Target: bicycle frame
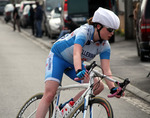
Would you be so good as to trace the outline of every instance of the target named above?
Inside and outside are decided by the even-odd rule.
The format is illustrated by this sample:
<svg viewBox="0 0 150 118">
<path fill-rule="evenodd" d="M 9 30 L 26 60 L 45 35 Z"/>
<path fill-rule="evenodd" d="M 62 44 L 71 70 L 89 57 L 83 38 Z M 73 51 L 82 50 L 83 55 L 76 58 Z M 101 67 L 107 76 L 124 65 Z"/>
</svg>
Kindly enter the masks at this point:
<svg viewBox="0 0 150 118">
<path fill-rule="evenodd" d="M 76 109 L 81 102 L 83 102 L 84 99 L 84 109 L 83 118 L 86 118 L 86 114 L 88 106 L 88 103 L 90 102 L 88 102 L 90 98 L 93 94 L 93 86 L 92 86 L 94 83 L 94 79 L 93 75 L 90 75 L 90 79 L 89 83 L 77 84 L 65 86 L 63 87 L 59 86 L 59 88 L 58 88 L 56 96 L 54 98 L 54 110 L 52 118 L 58 118 L 57 114 L 58 115 L 59 114 L 61 118 L 60 111 L 58 109 L 59 102 L 60 92 L 63 90 L 71 89 L 76 88 L 81 88 L 86 89 L 84 93 L 82 95 L 75 103 L 71 109 L 69 109 L 69 111 L 65 114 L 63 118 L 68 118 L 72 112 Z M 90 115 L 91 117 L 89 118 L 92 118 L 92 107 L 90 107 Z M 76 112 L 74 115 L 74 118 L 77 114 Z M 79 112 L 78 110 L 77 112 Z"/>
</svg>

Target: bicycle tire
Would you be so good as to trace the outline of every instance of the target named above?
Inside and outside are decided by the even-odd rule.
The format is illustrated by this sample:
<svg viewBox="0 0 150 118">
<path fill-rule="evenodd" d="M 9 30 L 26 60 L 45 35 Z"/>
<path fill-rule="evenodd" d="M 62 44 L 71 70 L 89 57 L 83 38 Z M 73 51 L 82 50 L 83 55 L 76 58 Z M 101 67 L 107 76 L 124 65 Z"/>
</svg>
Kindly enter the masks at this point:
<svg viewBox="0 0 150 118">
<path fill-rule="evenodd" d="M 37 94 L 33 96 L 28 100 L 27 100 L 23 106 L 21 108 L 17 115 L 17 118 L 35 118 L 35 116 L 36 110 L 39 104 L 39 102 L 43 96 L 43 93 L 38 93 L 40 94 Z M 51 104 L 49 108 L 49 112 L 47 116 L 49 118 L 51 118 L 53 111 L 53 104 Z"/>
<path fill-rule="evenodd" d="M 95 98 L 91 98 L 93 99 L 89 101 L 89 106 L 91 105 L 95 108 L 96 106 L 96 109 L 93 109 L 94 114 L 93 112 L 92 115 L 93 113 L 93 118 L 113 118 L 113 112 L 112 108 L 110 104 L 105 98 L 99 97 L 93 97 Z M 79 106 L 79 107 L 74 110 L 74 111 L 70 116 L 70 118 L 79 118 L 83 117 L 83 112 L 84 104 L 84 100 Z M 90 117 L 89 109 L 88 108 L 86 118 Z M 101 113 L 98 113 L 99 112 Z"/>
</svg>

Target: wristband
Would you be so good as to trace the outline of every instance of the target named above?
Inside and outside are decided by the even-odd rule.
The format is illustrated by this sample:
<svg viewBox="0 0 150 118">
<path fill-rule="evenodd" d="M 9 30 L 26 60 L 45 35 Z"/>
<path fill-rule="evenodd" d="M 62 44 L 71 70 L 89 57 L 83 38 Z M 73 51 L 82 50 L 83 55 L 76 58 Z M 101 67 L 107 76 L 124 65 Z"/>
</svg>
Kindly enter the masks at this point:
<svg viewBox="0 0 150 118">
<path fill-rule="evenodd" d="M 118 87 L 113 87 L 110 91 L 111 94 L 113 94 L 118 91 Z M 122 90 L 118 93 L 117 94 L 117 95 L 121 95 L 122 97 L 122 92 L 123 94 Z"/>
<path fill-rule="evenodd" d="M 76 72 L 76 74 L 80 72 L 81 70 L 82 72 L 82 69 L 78 69 Z"/>
</svg>

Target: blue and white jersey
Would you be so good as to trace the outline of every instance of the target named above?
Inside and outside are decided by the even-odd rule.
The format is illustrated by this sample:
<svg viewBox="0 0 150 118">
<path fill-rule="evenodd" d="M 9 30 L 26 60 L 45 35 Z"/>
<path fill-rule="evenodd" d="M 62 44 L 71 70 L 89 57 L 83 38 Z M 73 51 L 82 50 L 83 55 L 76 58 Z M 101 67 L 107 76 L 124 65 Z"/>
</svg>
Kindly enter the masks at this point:
<svg viewBox="0 0 150 118">
<path fill-rule="evenodd" d="M 110 45 L 108 41 L 103 41 L 100 45 L 100 42 L 99 41 L 95 42 L 93 40 L 94 31 L 94 27 L 91 25 L 85 24 L 78 28 L 73 32 L 69 34 L 68 34 L 61 38 L 56 42 L 54 44 L 51 50 L 54 53 L 58 56 L 62 58 L 72 64 L 73 64 L 73 52 L 74 44 L 80 44 L 82 47 L 82 53 L 81 55 L 82 61 L 88 61 L 92 60 L 98 53 L 100 55 L 100 59 L 110 59 Z"/>
</svg>

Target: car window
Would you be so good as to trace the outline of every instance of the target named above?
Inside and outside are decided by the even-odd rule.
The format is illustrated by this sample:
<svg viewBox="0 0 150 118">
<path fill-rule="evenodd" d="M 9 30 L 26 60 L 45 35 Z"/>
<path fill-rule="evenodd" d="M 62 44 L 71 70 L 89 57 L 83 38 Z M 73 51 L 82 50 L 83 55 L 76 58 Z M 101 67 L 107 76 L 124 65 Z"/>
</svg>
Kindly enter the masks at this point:
<svg viewBox="0 0 150 118">
<path fill-rule="evenodd" d="M 24 15 L 28 14 L 30 9 L 30 5 L 26 5 L 23 12 Z"/>
<path fill-rule="evenodd" d="M 52 10 L 51 13 L 52 18 L 60 18 L 60 13 L 56 13 L 55 10 Z"/>
<path fill-rule="evenodd" d="M 51 5 L 51 1 L 50 0 L 46 0 L 46 11 L 51 11 L 52 10 Z"/>
<path fill-rule="evenodd" d="M 51 10 L 57 8 L 55 7 L 60 7 L 60 2 L 63 0 L 46 0 L 46 10 L 51 11 Z"/>
<path fill-rule="evenodd" d="M 26 5 L 35 4 L 35 1 L 24 1 L 20 3 L 20 5 L 19 12 L 23 12 L 23 8 L 24 9 Z"/>
<path fill-rule="evenodd" d="M 60 18 L 60 14 L 59 13 L 55 13 L 54 15 L 53 13 L 53 18 Z"/>
<path fill-rule="evenodd" d="M 150 19 L 150 0 L 147 0 L 147 3 L 145 13 L 145 17 L 146 19 Z"/>
<path fill-rule="evenodd" d="M 81 13 L 88 13 L 88 4 L 87 0 L 68 0 L 68 14 L 72 14 Z M 84 6 L 84 7 L 83 8 L 83 6 Z"/>
<path fill-rule="evenodd" d="M 0 1 L 0 6 L 4 6 L 10 2 L 7 1 Z"/>
</svg>

